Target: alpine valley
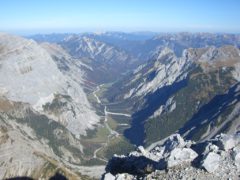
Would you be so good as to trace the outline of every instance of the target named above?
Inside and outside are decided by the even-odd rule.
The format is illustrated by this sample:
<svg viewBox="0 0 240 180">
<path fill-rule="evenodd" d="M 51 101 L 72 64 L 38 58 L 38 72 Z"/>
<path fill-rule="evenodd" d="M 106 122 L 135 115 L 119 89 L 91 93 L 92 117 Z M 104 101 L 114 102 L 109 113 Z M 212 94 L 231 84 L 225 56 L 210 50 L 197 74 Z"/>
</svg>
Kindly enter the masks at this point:
<svg viewBox="0 0 240 180">
<path fill-rule="evenodd" d="M 108 180 L 117 179 L 121 180 L 128 179 L 239 179 L 240 169 L 240 49 L 240 35 L 236 34 L 198 33 L 164 33 L 140 32 L 131 33 L 117 32 L 103 32 L 105 33 L 55 34 L 41 34 L 23 37 L 8 34 L 0 33 L 0 179 L 6 179 L 16 177 L 29 177 L 35 179 L 48 179 L 55 175 L 60 175 L 70 179 L 104 179 Z"/>
</svg>

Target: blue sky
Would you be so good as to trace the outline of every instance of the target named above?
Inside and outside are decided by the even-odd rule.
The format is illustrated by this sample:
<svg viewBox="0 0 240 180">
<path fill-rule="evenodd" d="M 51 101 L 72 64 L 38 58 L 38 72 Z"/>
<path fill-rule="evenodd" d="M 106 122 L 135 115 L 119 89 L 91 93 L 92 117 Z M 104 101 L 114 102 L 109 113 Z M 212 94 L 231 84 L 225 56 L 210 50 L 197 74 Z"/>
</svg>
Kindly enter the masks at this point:
<svg viewBox="0 0 240 180">
<path fill-rule="evenodd" d="M 168 32 L 187 31 L 224 32 L 240 33 L 240 0 L 83 0 L 2 0 L 0 5 L 0 31 L 4 31 L 18 33 L 40 33 L 63 32 L 107 31 L 145 31 Z"/>
</svg>

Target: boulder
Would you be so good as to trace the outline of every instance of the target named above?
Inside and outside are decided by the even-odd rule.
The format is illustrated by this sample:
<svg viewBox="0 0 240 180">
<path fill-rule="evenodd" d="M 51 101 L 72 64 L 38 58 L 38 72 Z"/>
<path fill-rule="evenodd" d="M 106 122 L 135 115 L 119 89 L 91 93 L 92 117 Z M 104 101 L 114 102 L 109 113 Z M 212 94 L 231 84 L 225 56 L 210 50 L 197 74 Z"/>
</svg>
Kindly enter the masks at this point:
<svg viewBox="0 0 240 180">
<path fill-rule="evenodd" d="M 233 155 L 233 160 L 235 161 L 235 165 L 239 168 L 240 168 L 240 147 L 235 147 L 233 150 L 232 157 Z"/>
<path fill-rule="evenodd" d="M 202 162 L 202 167 L 206 168 L 204 169 L 206 170 L 211 173 L 212 173 L 218 169 L 221 159 L 220 155 L 217 154 L 213 152 L 211 152 L 207 154 L 204 158 Z"/>
<path fill-rule="evenodd" d="M 176 148 L 183 148 L 186 144 L 186 143 L 182 137 L 181 138 L 180 134 L 174 134 L 172 135 L 164 142 L 163 147 L 165 148 L 165 152 L 169 152 Z"/>
<path fill-rule="evenodd" d="M 219 147 L 211 143 L 208 143 L 205 148 L 203 154 L 204 156 L 211 152 L 217 153 L 219 149 Z"/>
<path fill-rule="evenodd" d="M 159 161 L 162 156 L 160 155 L 162 154 L 157 154 L 150 152 L 147 150 L 145 150 L 143 146 L 140 146 L 136 149 L 138 150 L 134 152 L 136 153 L 131 153 L 131 155 L 134 155 L 140 157 L 138 156 L 143 156 L 147 158 L 157 162 L 158 161 Z"/>
<path fill-rule="evenodd" d="M 116 176 L 116 180 L 133 180 L 134 178 L 135 177 L 129 174 L 125 173 L 123 174 L 117 174 Z"/>
<path fill-rule="evenodd" d="M 240 138 L 239 134 L 232 135 L 222 134 L 218 136 L 217 139 L 218 139 L 217 144 L 218 145 L 220 149 L 227 151 L 237 146 L 240 142 Z"/>
<path fill-rule="evenodd" d="M 137 149 L 137 151 L 141 153 L 143 156 L 147 156 L 148 154 L 148 153 L 144 148 L 143 146 L 139 146 Z"/>
<path fill-rule="evenodd" d="M 151 150 L 150 153 L 156 157 L 155 159 L 159 161 L 159 160 L 163 158 L 164 153 L 165 149 L 164 147 L 157 146 Z"/>
<path fill-rule="evenodd" d="M 170 168 L 174 166 L 189 162 L 193 161 L 198 155 L 195 151 L 189 148 L 176 148 L 172 150 L 169 157 L 167 159 L 167 167 Z"/>
<path fill-rule="evenodd" d="M 115 180 L 116 179 L 115 176 L 110 173 L 106 173 L 104 176 L 103 180 Z"/>
</svg>

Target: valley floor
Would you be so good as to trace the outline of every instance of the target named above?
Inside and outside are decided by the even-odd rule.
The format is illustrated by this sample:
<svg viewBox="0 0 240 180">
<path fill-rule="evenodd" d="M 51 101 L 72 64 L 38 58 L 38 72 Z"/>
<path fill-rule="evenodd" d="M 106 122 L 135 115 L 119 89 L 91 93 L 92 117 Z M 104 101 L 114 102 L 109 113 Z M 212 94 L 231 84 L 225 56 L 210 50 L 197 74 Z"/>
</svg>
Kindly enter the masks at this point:
<svg viewBox="0 0 240 180">
<path fill-rule="evenodd" d="M 118 153 L 123 153 L 133 147 L 131 144 L 129 144 L 123 135 L 123 131 L 130 126 L 131 114 L 124 113 L 126 112 L 120 108 L 115 111 L 111 111 L 112 104 L 108 103 L 105 98 L 103 100 L 101 96 L 107 85 L 106 84 L 102 84 L 97 86 L 93 92 L 89 94 L 90 101 L 96 109 L 101 117 L 101 125 L 96 128 L 95 136 L 88 135 L 91 137 L 84 137 L 84 141 L 91 146 L 93 146 L 92 155 L 93 159 L 98 160 L 97 162 L 101 162 L 101 164 L 106 164 L 113 154 Z M 116 104 L 113 105 L 116 107 Z M 97 164 L 93 162 L 93 164 Z"/>
</svg>

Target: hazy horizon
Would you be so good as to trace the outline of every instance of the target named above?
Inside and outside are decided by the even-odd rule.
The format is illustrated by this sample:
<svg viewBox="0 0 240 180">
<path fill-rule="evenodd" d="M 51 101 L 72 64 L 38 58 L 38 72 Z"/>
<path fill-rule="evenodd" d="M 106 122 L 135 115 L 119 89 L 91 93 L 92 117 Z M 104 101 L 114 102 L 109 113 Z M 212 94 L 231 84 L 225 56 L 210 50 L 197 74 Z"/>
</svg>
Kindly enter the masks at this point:
<svg viewBox="0 0 240 180">
<path fill-rule="evenodd" d="M 236 35 L 240 34 L 240 32 L 230 32 L 224 31 L 220 32 L 216 31 L 170 31 L 172 30 L 166 31 L 122 31 L 118 30 L 94 31 L 89 30 L 89 31 L 80 30 L 78 31 L 56 31 L 47 30 L 41 31 L 42 30 L 38 31 L 0 31 L 0 32 L 8 34 L 18 35 L 21 36 L 27 36 L 40 35 L 44 35 L 63 34 L 83 34 L 88 33 L 93 34 L 112 33 L 120 33 L 133 34 L 137 33 L 142 34 L 140 33 L 153 34 L 159 35 L 162 34 L 171 34 L 188 33 L 196 34 L 200 33 L 219 34 L 236 34 Z"/>
<path fill-rule="evenodd" d="M 113 1 L 107 0 L 99 1 L 95 0 L 83 1 L 72 0 L 68 1 L 59 1 L 55 0 L 49 1 L 46 0 L 38 1 L 23 0 L 25 1 L 12 0 L 2 2 L 0 9 L 1 20 L 0 31 L 22 35 L 37 34 L 66 33 L 101 32 L 111 31 L 132 32 L 140 32 L 144 31 L 157 32 L 199 32 L 222 33 L 240 33 L 240 25 L 238 21 L 240 17 L 240 1 L 236 0 L 204 0 L 200 1 L 190 0 L 181 1 L 175 0 L 167 0 L 158 1 L 154 0 L 144 1 L 135 0 L 129 1 L 125 0 L 121 1 Z"/>
</svg>

